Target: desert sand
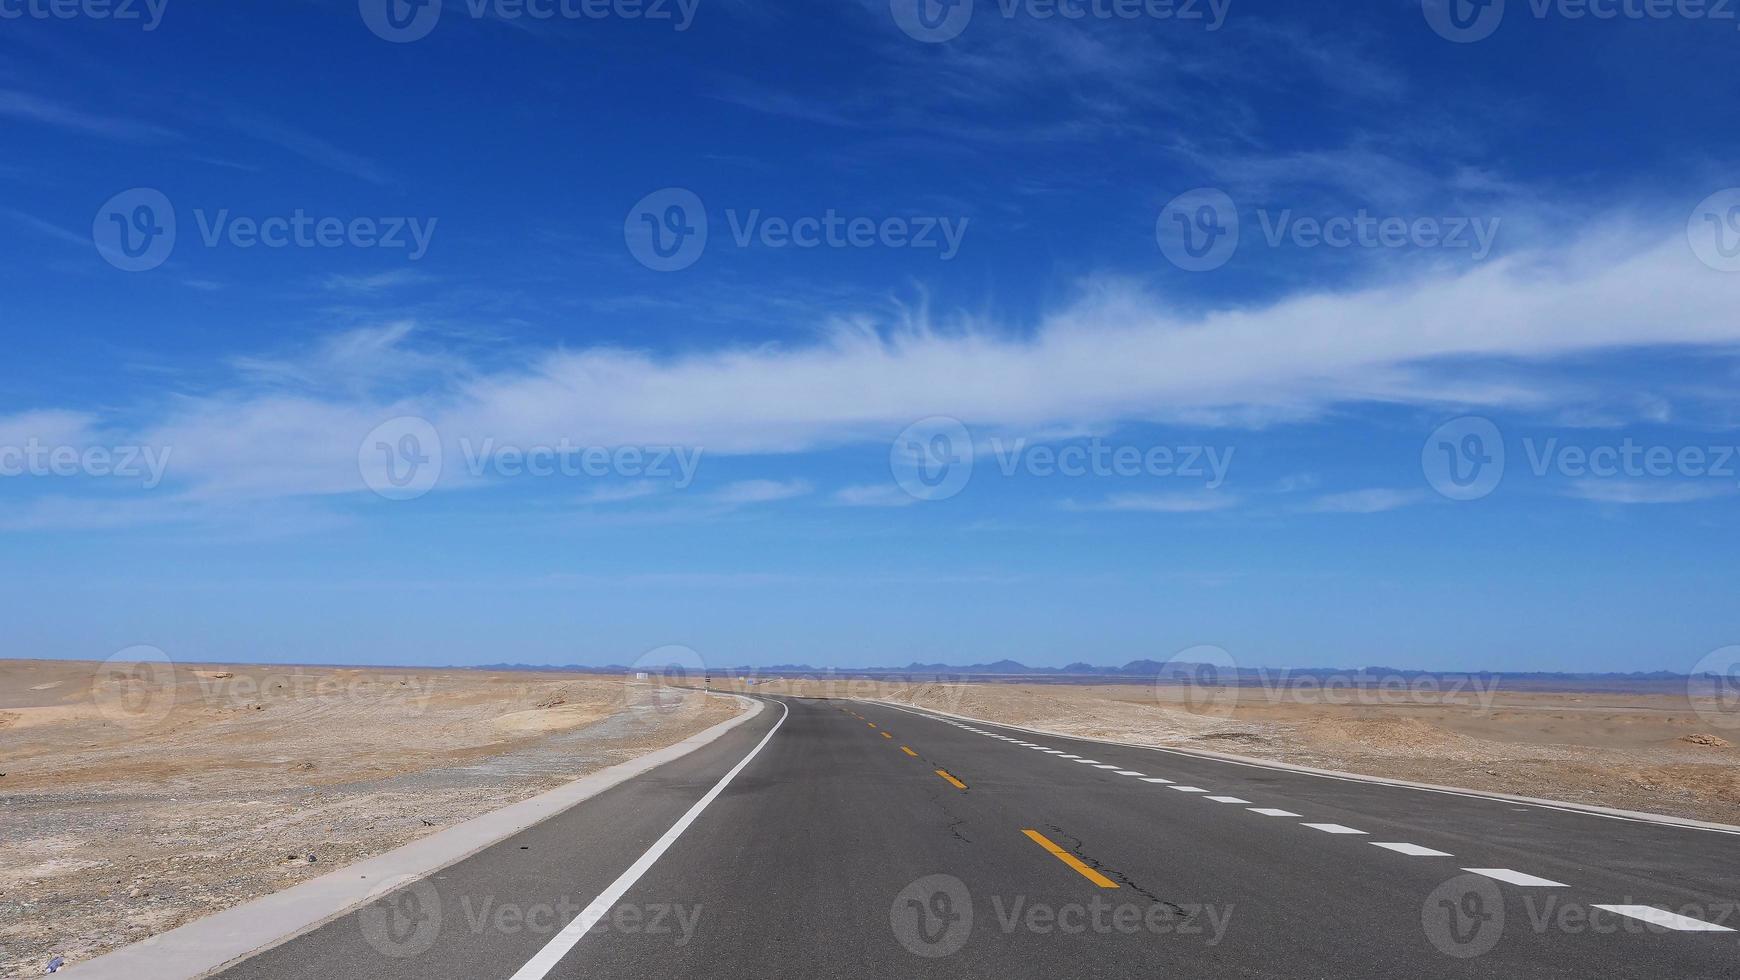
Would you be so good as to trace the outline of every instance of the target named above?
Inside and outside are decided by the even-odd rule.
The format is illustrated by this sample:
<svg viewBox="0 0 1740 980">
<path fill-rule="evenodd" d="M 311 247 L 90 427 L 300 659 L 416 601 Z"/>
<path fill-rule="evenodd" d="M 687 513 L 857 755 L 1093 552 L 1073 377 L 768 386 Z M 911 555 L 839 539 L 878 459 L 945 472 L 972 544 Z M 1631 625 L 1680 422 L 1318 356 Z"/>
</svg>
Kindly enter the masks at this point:
<svg viewBox="0 0 1740 980">
<path fill-rule="evenodd" d="M 550 673 L 239 666 L 0 661 L 0 976 L 39 975 L 55 954 L 73 963 L 318 875 L 687 737 L 742 710 L 734 701 L 614 677 Z"/>
</svg>

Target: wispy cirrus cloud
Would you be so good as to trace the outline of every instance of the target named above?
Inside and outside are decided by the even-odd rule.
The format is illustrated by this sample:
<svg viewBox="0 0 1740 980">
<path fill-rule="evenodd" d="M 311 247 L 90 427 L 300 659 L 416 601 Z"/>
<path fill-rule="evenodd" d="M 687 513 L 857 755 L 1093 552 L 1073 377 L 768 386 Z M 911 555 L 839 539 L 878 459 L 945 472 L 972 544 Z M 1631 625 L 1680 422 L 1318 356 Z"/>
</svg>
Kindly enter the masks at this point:
<svg viewBox="0 0 1740 980">
<path fill-rule="evenodd" d="M 1431 498 L 1425 491 L 1381 488 L 1372 488 L 1322 495 L 1298 508 L 1301 512 L 1340 514 L 1370 514 L 1390 511 L 1425 502 Z"/>
<path fill-rule="evenodd" d="M 413 285 L 422 285 L 434 281 L 434 276 L 416 269 L 395 269 L 375 273 L 353 274 L 331 274 L 322 281 L 323 288 L 333 291 L 357 293 L 375 293 Z"/>
<path fill-rule="evenodd" d="M 1568 495 L 1581 500 L 1605 504 L 1632 505 L 1659 505 L 1693 503 L 1731 495 L 1737 491 L 1732 485 L 1713 482 L 1698 482 L 1586 479 L 1573 482 L 1568 491 Z"/>
<path fill-rule="evenodd" d="M 109 116 L 82 110 L 48 98 L 17 90 L 0 90 L 0 116 L 32 122 L 124 142 L 165 141 L 179 139 L 180 134 L 166 127 L 129 118 Z"/>
<path fill-rule="evenodd" d="M 1199 492 L 1154 493 L 1126 493 L 1110 495 L 1101 500 L 1089 502 L 1066 500 L 1060 506 L 1067 510 L 1078 511 L 1090 511 L 1181 514 L 1214 512 L 1234 507 L 1240 502 L 1238 497 L 1223 492 L 1203 491 Z"/>
<path fill-rule="evenodd" d="M 903 490 L 897 484 L 883 484 L 855 485 L 839 489 L 831 496 L 835 503 L 851 507 L 874 507 L 889 508 L 910 506 L 919 502 L 917 498 Z"/>
<path fill-rule="evenodd" d="M 1740 278 L 1715 273 L 1689 256 L 1682 236 L 1640 250 L 1624 246 L 1635 230 L 1596 228 L 1580 234 L 1573 248 L 1520 254 L 1472 268 L 1448 268 L 1359 289 L 1305 291 L 1270 303 L 1182 313 L 1165 296 L 1115 281 L 1096 282 L 1027 331 L 983 317 L 938 318 L 916 309 L 891 324 L 843 314 L 805 344 L 697 347 L 674 355 L 605 347 L 482 354 L 403 321 L 335 335 L 290 353 L 236 359 L 234 382 L 166 402 L 129 432 L 133 442 L 175 446 L 174 481 L 198 499 L 359 493 L 358 444 L 386 419 L 412 414 L 430 420 L 455 460 L 460 439 L 504 445 L 687 446 L 718 456 L 794 454 L 847 445 L 882 445 L 917 420 L 942 414 L 965 421 L 977 433 L 1034 433 L 1147 422 L 1256 427 L 1356 404 L 1513 407 L 1548 411 L 1581 397 L 1579 388 L 1552 384 L 1546 367 L 1608 351 L 1646 347 L 1712 350 L 1740 345 Z M 713 506 L 742 506 L 810 493 L 800 481 L 750 481 L 721 491 Z M 1132 510 L 1216 509 L 1231 499 L 1125 496 L 1080 506 Z M 836 492 L 836 503 L 886 502 L 885 491 Z M 1370 496 L 1334 502 L 1345 509 L 1391 505 L 1396 498 Z M 1492 365 L 1530 365 L 1506 375 Z"/>
<path fill-rule="evenodd" d="M 776 502 L 804 496 L 812 493 L 812 486 L 806 481 L 745 480 L 729 484 L 709 495 L 711 501 L 724 506 L 735 507 Z"/>
</svg>

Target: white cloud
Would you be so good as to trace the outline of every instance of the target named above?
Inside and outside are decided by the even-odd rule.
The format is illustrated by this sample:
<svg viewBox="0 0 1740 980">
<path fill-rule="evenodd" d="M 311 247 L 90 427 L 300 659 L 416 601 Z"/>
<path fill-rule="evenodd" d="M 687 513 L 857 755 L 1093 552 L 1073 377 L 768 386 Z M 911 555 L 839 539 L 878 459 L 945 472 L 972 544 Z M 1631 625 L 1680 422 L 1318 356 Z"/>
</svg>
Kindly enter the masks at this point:
<svg viewBox="0 0 1740 980">
<path fill-rule="evenodd" d="M 1423 502 L 1429 497 L 1426 491 L 1373 488 L 1323 495 L 1301 507 L 1303 511 L 1316 513 L 1369 514 L 1389 511 Z"/>
<path fill-rule="evenodd" d="M 813 490 L 809 483 L 799 480 L 782 482 L 769 480 L 749 480 L 729 484 L 709 496 L 713 502 L 729 506 L 739 506 L 775 502 L 807 495 Z"/>
<path fill-rule="evenodd" d="M 846 506 L 859 507 L 903 507 L 918 503 L 917 498 L 901 489 L 898 485 L 891 483 L 850 486 L 840 489 L 832 496 L 835 502 Z"/>
<path fill-rule="evenodd" d="M 415 269 L 398 269 L 369 274 L 331 274 L 322 283 L 327 290 L 350 292 L 376 292 L 411 285 L 423 284 L 434 280 L 431 275 Z"/>
<path fill-rule="evenodd" d="M 1062 505 L 1066 510 L 1165 513 L 1202 513 L 1228 509 L 1239 502 L 1237 497 L 1225 493 L 1206 491 L 1194 493 L 1158 493 L 1152 494 L 1130 493 L 1111 495 L 1099 502 L 1081 503 L 1071 500 Z"/>
<path fill-rule="evenodd" d="M 1493 363 L 1536 365 L 1642 346 L 1732 345 L 1740 340 L 1740 277 L 1715 273 L 1694 260 L 1681 235 L 1641 252 L 1622 250 L 1636 230 L 1614 227 L 1585 234 L 1567 251 L 1524 255 L 1364 289 L 1304 293 L 1264 305 L 1184 315 L 1166 297 L 1118 283 L 1099 283 L 1028 331 L 970 316 L 941 324 L 918 311 L 887 330 L 860 319 L 841 319 L 813 344 L 721 347 L 665 356 L 611 348 L 546 351 L 507 367 L 485 366 L 416 334 L 406 322 L 336 335 L 300 354 L 240 360 L 237 384 L 210 395 L 180 397 L 130 441 L 175 447 L 174 479 L 194 498 L 361 492 L 356 454 L 365 434 L 395 415 L 421 415 L 436 425 L 450 459 L 460 460 L 459 439 L 508 445 L 687 446 L 714 456 L 795 453 L 844 444 L 883 445 L 912 422 L 938 414 L 962 419 L 978 435 L 1148 422 L 1258 426 L 1279 419 L 1303 419 L 1350 402 L 1554 408 L 1584 394 L 1514 368 L 1494 382 Z M 797 495 L 800 484 L 753 481 L 723 490 L 722 504 Z M 464 484 L 459 472 L 440 486 Z"/>
<path fill-rule="evenodd" d="M 93 430 L 96 419 L 87 413 L 59 410 L 38 410 L 0 417 L 0 447 L 23 448 L 33 440 L 45 447 L 65 446 L 84 447 L 96 439 Z"/>
<path fill-rule="evenodd" d="M 581 502 L 588 504 L 602 504 L 621 503 L 653 496 L 659 492 L 659 486 L 651 481 L 643 480 L 625 484 L 600 486 L 592 489 L 581 495 Z"/>
<path fill-rule="evenodd" d="M 1675 504 L 1701 501 L 1727 495 L 1734 491 L 1730 486 L 1716 483 L 1662 482 L 1590 479 L 1577 481 L 1571 485 L 1570 495 L 1579 499 L 1605 504 L 1642 505 Z"/>
</svg>

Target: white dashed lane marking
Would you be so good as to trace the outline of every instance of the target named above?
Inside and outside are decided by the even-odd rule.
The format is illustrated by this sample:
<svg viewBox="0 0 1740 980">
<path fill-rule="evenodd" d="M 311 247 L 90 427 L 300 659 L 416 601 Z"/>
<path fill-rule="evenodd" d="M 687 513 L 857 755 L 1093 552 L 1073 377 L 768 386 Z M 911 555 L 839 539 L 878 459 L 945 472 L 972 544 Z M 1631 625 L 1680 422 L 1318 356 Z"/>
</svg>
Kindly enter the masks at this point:
<svg viewBox="0 0 1740 980">
<path fill-rule="evenodd" d="M 1732 928 L 1648 906 L 1634 905 L 1594 905 L 1593 907 L 1670 931 L 1693 932 L 1735 932 Z M 1148 777 L 1135 770 L 1120 769 L 1114 764 L 1107 764 L 1016 738 L 956 724 L 958 728 L 1104 770 L 1115 770 L 1117 775 L 1139 778 L 1142 782 L 1167 786 L 1179 792 L 1195 794 L 1209 792 L 1201 787 L 1176 785 L 1170 780 L 1159 777 Z M 1464 868 L 1466 872 L 1480 875 L 1521 887 L 1555 888 L 1568 886 L 1562 883 L 1510 869 L 1498 868 Z M 1375 846 L 1410 857 L 1452 857 L 1450 853 L 1406 842 L 1370 842 Z M 1334 823 L 1303 823 L 1302 826 L 1335 835 L 1368 836 L 1364 831 Z M 1298 818 L 1299 814 L 1279 808 L 1247 806 L 1248 811 L 1265 816 Z M 1210 801 L 1226 804 L 1250 804 L 1248 800 L 1233 796 L 1206 796 Z"/>
<path fill-rule="evenodd" d="M 1116 770 L 1116 774 L 1138 778 L 1144 782 L 1167 786 L 1176 791 L 1193 794 L 1205 794 L 1210 791 L 1200 787 L 1175 785 L 1171 780 L 1159 777 L 1147 777 L 1138 771 L 1119 769 L 1117 765 L 1104 763 L 1008 736 L 973 728 L 957 725 L 965 730 L 1104 770 Z M 1732 932 L 1729 928 L 1646 906 L 1624 905 L 1598 905 L 1594 907 L 1675 931 L 1709 931 Z M 1470 868 L 1462 870 L 1522 887 L 1568 887 L 1561 883 L 1509 869 L 1489 869 Z M 1449 853 L 1415 844 L 1400 842 L 1372 842 L 1375 846 L 1408 856 L 1421 857 L 1451 857 Z M 1333 823 L 1305 823 L 1301 826 L 1336 835 L 1368 836 L 1365 831 Z M 1300 817 L 1298 813 L 1276 808 L 1246 806 L 1250 812 L 1273 817 Z M 1211 801 L 1227 804 L 1248 804 L 1252 802 L 1235 796 L 1206 796 Z"/>
<path fill-rule="evenodd" d="M 1562 883 L 1516 871 L 1511 869 L 1496 868 L 1463 868 L 1466 872 L 1477 874 L 1522 887 L 1569 887 Z"/>
<path fill-rule="evenodd" d="M 1454 856 L 1448 853 L 1410 843 L 1388 842 L 1372 842 L 1374 846 L 1386 849 L 1409 856 L 1432 857 L 1447 857 Z"/>
<path fill-rule="evenodd" d="M 1635 919 L 1673 931 L 1700 932 L 1734 932 L 1731 928 L 1647 906 L 1631 905 L 1595 905 L 1591 907 Z"/>
</svg>

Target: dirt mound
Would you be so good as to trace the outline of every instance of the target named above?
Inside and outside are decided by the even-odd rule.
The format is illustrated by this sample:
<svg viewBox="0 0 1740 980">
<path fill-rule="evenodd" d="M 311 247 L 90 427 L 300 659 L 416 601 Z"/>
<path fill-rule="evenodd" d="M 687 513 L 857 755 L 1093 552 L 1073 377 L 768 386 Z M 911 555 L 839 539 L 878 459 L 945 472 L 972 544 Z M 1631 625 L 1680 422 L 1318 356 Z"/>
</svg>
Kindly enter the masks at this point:
<svg viewBox="0 0 1740 980">
<path fill-rule="evenodd" d="M 1693 733 L 1681 737 L 1678 741 L 1696 745 L 1719 747 L 1729 747 L 1732 743 L 1725 739 L 1714 735 L 1702 733 Z"/>
</svg>

